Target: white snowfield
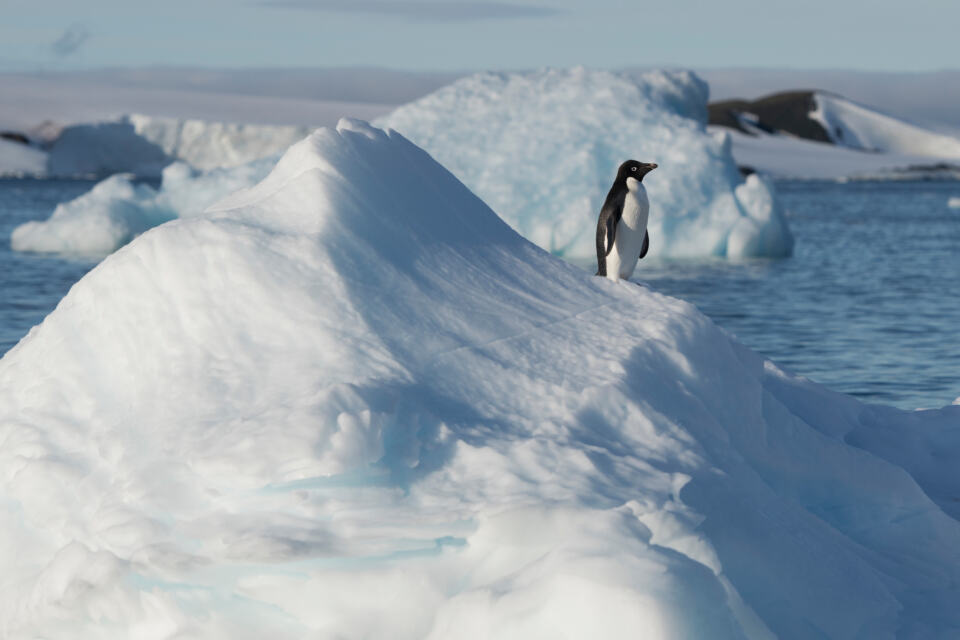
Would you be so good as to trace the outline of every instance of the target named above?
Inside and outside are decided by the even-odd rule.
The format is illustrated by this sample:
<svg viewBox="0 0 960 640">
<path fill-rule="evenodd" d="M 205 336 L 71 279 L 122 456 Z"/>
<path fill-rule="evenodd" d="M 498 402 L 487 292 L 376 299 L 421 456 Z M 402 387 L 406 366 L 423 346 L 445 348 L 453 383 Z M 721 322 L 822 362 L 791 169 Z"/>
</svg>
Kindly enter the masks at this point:
<svg viewBox="0 0 960 640">
<path fill-rule="evenodd" d="M 594 235 L 597 215 L 620 163 L 630 158 L 658 163 L 661 167 L 643 178 L 650 200 L 650 255 L 677 257 L 726 256 L 730 258 L 790 255 L 794 241 L 771 185 L 756 177 L 743 183 L 726 138 L 706 133 L 707 85 L 691 72 L 616 73 L 575 68 L 522 73 L 485 73 L 463 78 L 377 120 L 378 125 L 396 129 L 422 147 L 453 172 L 521 234 L 552 253 L 575 259 L 595 256 Z"/>
<path fill-rule="evenodd" d="M 733 154 L 738 163 L 777 178 L 828 179 L 915 179 L 946 177 L 960 177 L 960 138 L 921 127 L 833 94 L 815 92 L 816 109 L 809 115 L 826 129 L 834 144 L 821 143 L 781 134 L 767 134 L 757 129 L 754 137 L 722 127 L 708 127 L 715 134 L 725 133 L 731 137 Z M 953 172 L 936 166 L 945 162 L 955 165 Z"/>
<path fill-rule="evenodd" d="M 402 137 L 352 120 L 295 144 L 262 182 L 217 204 L 206 215 L 176 220 L 145 233 L 87 274 L 49 316 L 0 361 L 0 635 L 12 639 L 46 637 L 119 638 L 904 638 L 950 637 L 960 632 L 960 475 L 960 406 L 913 412 L 866 405 L 787 374 L 733 340 L 692 306 L 634 284 L 593 277 L 525 241 L 432 158 Z"/>
<path fill-rule="evenodd" d="M 740 165 L 749 167 L 773 178 L 838 180 L 851 179 L 876 179 L 880 180 L 921 179 L 939 176 L 937 172 L 922 168 L 939 163 L 941 159 L 892 152 L 876 153 L 802 139 L 790 135 L 759 133 L 753 136 L 719 126 L 712 126 L 708 129 L 716 134 L 729 136 L 734 156 Z M 954 174 L 960 178 L 960 162 Z"/>
</svg>

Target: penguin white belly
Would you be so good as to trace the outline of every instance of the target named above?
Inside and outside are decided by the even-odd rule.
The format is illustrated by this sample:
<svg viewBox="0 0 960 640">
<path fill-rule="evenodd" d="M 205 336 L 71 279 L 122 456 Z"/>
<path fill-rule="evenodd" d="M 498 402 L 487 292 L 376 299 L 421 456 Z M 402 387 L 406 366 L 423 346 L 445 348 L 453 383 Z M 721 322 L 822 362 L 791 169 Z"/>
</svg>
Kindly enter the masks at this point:
<svg viewBox="0 0 960 640">
<path fill-rule="evenodd" d="M 608 257 L 608 277 L 615 279 L 619 278 L 628 279 L 634 271 L 642 249 L 649 215 L 649 203 L 645 189 L 640 182 L 632 178 L 627 178 L 628 192 L 625 198 L 622 215 L 617 227 L 614 245 Z"/>
</svg>

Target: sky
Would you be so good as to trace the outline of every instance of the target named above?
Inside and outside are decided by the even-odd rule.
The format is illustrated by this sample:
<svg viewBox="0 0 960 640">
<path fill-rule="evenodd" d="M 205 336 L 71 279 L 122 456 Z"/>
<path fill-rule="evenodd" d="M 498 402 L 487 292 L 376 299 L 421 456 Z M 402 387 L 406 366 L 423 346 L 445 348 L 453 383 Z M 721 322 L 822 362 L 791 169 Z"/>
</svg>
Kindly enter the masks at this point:
<svg viewBox="0 0 960 640">
<path fill-rule="evenodd" d="M 0 71 L 63 70 L 150 66 L 226 67 L 230 68 L 375 66 L 411 70 L 517 69 L 581 64 L 598 68 L 673 66 L 700 68 L 748 67 L 904 71 L 923 71 L 960 68 L 960 50 L 955 41 L 960 20 L 960 3 L 955 0 L 808 0 L 786 3 L 767 0 L 597 0 L 592 2 L 568 0 L 175 0 L 148 3 L 132 0 L 0 0 Z"/>
</svg>

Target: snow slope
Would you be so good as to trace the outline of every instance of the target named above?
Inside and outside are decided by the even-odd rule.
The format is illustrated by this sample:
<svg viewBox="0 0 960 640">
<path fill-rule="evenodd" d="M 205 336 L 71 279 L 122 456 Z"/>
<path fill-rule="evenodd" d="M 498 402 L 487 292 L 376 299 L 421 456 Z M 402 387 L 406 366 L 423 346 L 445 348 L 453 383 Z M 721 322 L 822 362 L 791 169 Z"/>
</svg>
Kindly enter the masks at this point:
<svg viewBox="0 0 960 640">
<path fill-rule="evenodd" d="M 954 635 L 959 631 L 960 532 L 956 462 L 960 449 L 960 406 L 913 412 L 864 405 L 787 374 L 739 344 L 691 306 L 634 284 L 592 277 L 526 242 L 429 156 L 398 135 L 346 120 L 293 146 L 263 181 L 220 202 L 202 216 L 176 220 L 144 234 L 100 264 L 75 286 L 52 314 L 0 360 L 0 565 L 0 628 L 4 637 L 171 638 L 175 637 L 608 638 L 916 638 Z"/>
<path fill-rule="evenodd" d="M 744 184 L 727 144 L 706 132 L 707 85 L 690 72 L 616 73 L 575 68 L 522 73 L 486 73 L 463 78 L 376 121 L 382 126 L 395 128 L 431 153 L 527 238 L 555 254 L 586 260 L 595 255 L 594 238 L 596 217 L 619 164 L 628 158 L 657 162 L 661 167 L 643 179 L 650 197 L 651 254 L 665 256 L 782 256 L 791 254 L 793 238 L 769 184 L 754 178 Z M 773 212 L 752 210 L 746 203 L 761 199 L 773 202 Z"/>
<path fill-rule="evenodd" d="M 891 152 L 939 158 L 948 158 L 960 160 L 960 139 L 930 130 L 890 116 L 871 108 L 832 94 L 817 92 L 813 95 L 816 106 L 810 117 L 820 123 L 835 144 L 859 150 Z"/>
<path fill-rule="evenodd" d="M 227 194 L 254 184 L 265 176 L 277 161 L 275 157 L 249 163 L 239 167 L 199 172 L 180 161 L 169 165 L 162 171 L 162 188 L 158 190 L 137 181 L 133 174 L 116 174 L 98 183 L 88 192 L 68 202 L 59 204 L 47 220 L 25 222 L 11 232 L 11 248 L 16 251 L 105 256 L 150 228 L 182 216 L 196 215 Z"/>
</svg>

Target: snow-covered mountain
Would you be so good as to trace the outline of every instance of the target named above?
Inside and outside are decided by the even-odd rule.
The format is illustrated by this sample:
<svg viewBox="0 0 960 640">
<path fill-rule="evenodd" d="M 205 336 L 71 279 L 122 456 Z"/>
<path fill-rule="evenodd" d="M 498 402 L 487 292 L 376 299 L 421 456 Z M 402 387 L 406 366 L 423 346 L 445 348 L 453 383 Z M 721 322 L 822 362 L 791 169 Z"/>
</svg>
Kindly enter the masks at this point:
<svg viewBox="0 0 960 640">
<path fill-rule="evenodd" d="M 810 114 L 810 118 L 821 124 L 832 142 L 837 145 L 865 151 L 890 152 L 950 159 L 960 161 L 960 139 L 933 131 L 887 115 L 867 106 L 856 103 L 837 95 L 817 91 L 813 97 L 816 107 Z"/>
<path fill-rule="evenodd" d="M 712 103 L 709 108 L 710 122 L 716 129 L 732 130 L 733 152 L 740 165 L 784 177 L 819 177 L 833 178 L 866 176 L 896 178 L 913 176 L 921 172 L 929 176 L 960 176 L 960 138 L 911 123 L 829 92 L 817 91 L 793 91 L 774 94 L 753 101 L 729 100 Z M 828 143 L 832 148 L 811 143 Z"/>
<path fill-rule="evenodd" d="M 960 406 L 910 412 L 863 404 L 787 374 L 736 342 L 693 307 L 635 284 L 592 277 L 525 241 L 431 157 L 400 136 L 353 121 L 296 143 L 262 182 L 225 199 L 202 216 L 177 220 L 146 232 L 88 273 L 46 319 L 0 360 L 0 635 L 6 638 L 297 638 L 310 637 L 481 638 L 906 638 L 947 637 L 960 630 L 960 511 L 957 506 Z"/>
</svg>

